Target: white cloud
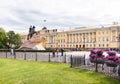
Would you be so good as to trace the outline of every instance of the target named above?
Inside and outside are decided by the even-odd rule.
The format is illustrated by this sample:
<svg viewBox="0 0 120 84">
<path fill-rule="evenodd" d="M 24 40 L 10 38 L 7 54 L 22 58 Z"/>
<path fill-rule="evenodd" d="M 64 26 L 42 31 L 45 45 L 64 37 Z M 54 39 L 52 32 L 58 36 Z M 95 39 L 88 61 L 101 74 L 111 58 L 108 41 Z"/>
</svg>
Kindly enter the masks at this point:
<svg viewBox="0 0 120 84">
<path fill-rule="evenodd" d="M 120 13 L 119 11 L 120 7 L 119 2 L 120 4 L 120 0 L 0 0 L 0 12 L 1 10 L 0 17 L 0 26 L 3 26 L 7 32 L 8 31 L 12 29 L 11 28 L 18 32 L 28 31 L 29 26 L 31 25 L 35 25 L 37 28 L 38 29 L 41 27 L 46 26 L 51 28 L 62 27 L 66 27 L 64 28 L 70 27 L 87 26 L 91 26 L 105 24 L 110 24 L 114 21 L 116 21 L 120 22 Z M 48 20 L 46 21 L 48 22 L 43 22 L 44 19 Z"/>
</svg>

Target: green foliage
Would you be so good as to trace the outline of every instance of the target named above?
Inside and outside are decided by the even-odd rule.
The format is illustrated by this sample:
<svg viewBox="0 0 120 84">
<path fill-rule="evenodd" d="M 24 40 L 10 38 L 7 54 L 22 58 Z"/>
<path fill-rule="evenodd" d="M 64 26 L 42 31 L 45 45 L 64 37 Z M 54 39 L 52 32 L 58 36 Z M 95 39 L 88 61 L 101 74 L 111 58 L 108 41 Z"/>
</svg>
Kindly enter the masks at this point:
<svg viewBox="0 0 120 84">
<path fill-rule="evenodd" d="M 106 76 L 102 74 L 88 71 L 84 70 L 69 68 L 70 65 L 69 64 L 59 63 L 54 63 L 40 62 L 28 61 L 20 60 L 8 59 L 0 58 L 0 84 L 119 84 L 120 82 L 120 81 L 110 77 Z"/>
<path fill-rule="evenodd" d="M 4 29 L 0 27 L 0 49 L 7 49 L 14 46 L 16 48 L 20 47 L 21 43 L 22 44 L 20 35 L 19 34 L 15 34 L 15 32 L 14 31 L 10 31 L 6 33 Z"/>
<path fill-rule="evenodd" d="M 19 34 L 15 34 L 15 32 L 13 31 L 9 31 L 8 33 L 7 31 L 7 35 L 10 48 L 11 47 L 15 47 L 16 48 L 20 47 L 21 43 L 22 45 L 21 39 Z"/>
<path fill-rule="evenodd" d="M 7 43 L 7 39 L 5 31 L 3 28 L 0 28 L 0 48 L 6 48 Z"/>
<path fill-rule="evenodd" d="M 9 45 L 11 48 L 13 44 L 14 46 L 14 39 L 15 35 L 14 31 L 9 31 L 8 33 L 7 31 L 8 43 L 9 41 Z"/>
<path fill-rule="evenodd" d="M 21 38 L 19 34 L 15 34 L 14 40 L 14 44 L 16 48 L 19 48 L 20 47 L 22 43 Z"/>
</svg>

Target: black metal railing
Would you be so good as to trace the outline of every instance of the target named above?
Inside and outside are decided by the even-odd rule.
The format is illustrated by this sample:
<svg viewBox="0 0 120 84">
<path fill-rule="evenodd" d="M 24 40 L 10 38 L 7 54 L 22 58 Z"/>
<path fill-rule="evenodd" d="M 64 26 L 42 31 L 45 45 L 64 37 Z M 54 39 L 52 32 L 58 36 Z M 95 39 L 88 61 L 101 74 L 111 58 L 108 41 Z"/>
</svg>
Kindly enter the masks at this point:
<svg viewBox="0 0 120 84">
<path fill-rule="evenodd" d="M 70 62 L 71 66 L 70 64 L 71 69 L 73 67 L 78 67 L 82 65 L 85 65 L 85 55 L 76 56 L 72 56 L 72 54 L 70 58 Z"/>
</svg>

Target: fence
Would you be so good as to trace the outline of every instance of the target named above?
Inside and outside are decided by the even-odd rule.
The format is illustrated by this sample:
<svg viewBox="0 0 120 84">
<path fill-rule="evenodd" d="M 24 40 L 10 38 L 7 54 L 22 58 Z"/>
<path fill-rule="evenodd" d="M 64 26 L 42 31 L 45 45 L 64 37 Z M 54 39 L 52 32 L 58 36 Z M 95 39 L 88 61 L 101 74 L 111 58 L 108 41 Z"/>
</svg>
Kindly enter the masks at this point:
<svg viewBox="0 0 120 84">
<path fill-rule="evenodd" d="M 81 65 L 85 65 L 85 55 L 76 56 L 72 56 L 71 54 L 70 60 L 71 59 L 70 63 L 71 61 L 71 67 L 70 65 L 71 69 L 73 67 L 80 67 Z"/>
<path fill-rule="evenodd" d="M 14 55 L 9 52 L 0 52 L 0 57 L 6 58 L 10 58 L 23 60 L 27 60 L 40 61 L 54 62 L 61 62 L 66 63 L 70 63 L 70 57 L 68 54 L 67 57 L 65 53 L 64 56 L 61 56 L 60 54 L 53 56 L 52 52 L 16 52 Z"/>
<path fill-rule="evenodd" d="M 110 67 L 105 64 L 107 63 L 101 64 L 96 63 L 98 62 L 94 63 L 91 63 L 88 58 L 86 60 L 85 56 L 86 55 L 82 56 L 71 56 L 71 63 L 70 67 L 73 68 L 80 68 L 86 70 L 90 70 L 91 71 L 103 73 L 108 76 L 114 77 L 115 78 L 120 79 L 120 74 L 118 74 L 118 69 L 120 65 L 119 65 L 115 67 Z"/>
</svg>

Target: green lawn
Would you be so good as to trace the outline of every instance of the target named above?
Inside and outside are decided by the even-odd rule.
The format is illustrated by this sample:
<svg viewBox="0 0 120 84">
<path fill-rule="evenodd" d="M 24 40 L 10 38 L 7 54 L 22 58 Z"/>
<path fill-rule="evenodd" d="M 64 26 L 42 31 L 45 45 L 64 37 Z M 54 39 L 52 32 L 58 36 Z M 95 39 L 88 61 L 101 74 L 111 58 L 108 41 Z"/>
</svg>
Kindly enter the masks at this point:
<svg viewBox="0 0 120 84">
<path fill-rule="evenodd" d="M 70 66 L 69 64 L 57 63 L 40 62 L 28 61 L 20 60 L 8 59 L 0 58 L 0 84 L 120 84 L 120 81 L 110 77 L 105 76 L 105 75 L 88 71 L 76 69 L 70 68 Z"/>
</svg>

